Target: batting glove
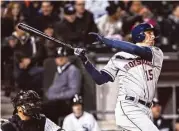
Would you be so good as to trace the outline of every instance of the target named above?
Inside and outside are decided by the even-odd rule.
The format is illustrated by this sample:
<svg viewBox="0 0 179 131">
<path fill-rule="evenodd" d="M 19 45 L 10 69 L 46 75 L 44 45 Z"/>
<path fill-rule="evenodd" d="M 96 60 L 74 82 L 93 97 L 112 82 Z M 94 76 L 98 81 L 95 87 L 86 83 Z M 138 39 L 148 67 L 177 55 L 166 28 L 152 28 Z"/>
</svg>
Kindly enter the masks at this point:
<svg viewBox="0 0 179 131">
<path fill-rule="evenodd" d="M 88 61 L 87 57 L 85 56 L 86 52 L 86 50 L 81 48 L 74 48 L 74 54 L 79 57 L 80 57 L 80 58 L 84 64 Z"/>
</svg>

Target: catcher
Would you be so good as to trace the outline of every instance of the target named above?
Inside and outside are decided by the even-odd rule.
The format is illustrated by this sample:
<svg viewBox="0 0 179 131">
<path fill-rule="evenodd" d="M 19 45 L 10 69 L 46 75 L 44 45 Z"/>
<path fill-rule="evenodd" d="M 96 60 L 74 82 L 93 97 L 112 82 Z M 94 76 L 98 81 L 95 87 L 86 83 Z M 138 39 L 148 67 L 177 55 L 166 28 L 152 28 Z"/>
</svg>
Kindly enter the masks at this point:
<svg viewBox="0 0 179 131">
<path fill-rule="evenodd" d="M 10 120 L 5 122 L 1 125 L 1 130 L 4 131 L 62 131 L 62 129 L 42 114 L 40 114 L 41 106 L 41 99 L 38 94 L 34 91 L 33 90 L 29 90 L 27 91 L 20 91 L 12 101 L 14 108 L 14 110 L 12 118 L 8 119 Z"/>
</svg>

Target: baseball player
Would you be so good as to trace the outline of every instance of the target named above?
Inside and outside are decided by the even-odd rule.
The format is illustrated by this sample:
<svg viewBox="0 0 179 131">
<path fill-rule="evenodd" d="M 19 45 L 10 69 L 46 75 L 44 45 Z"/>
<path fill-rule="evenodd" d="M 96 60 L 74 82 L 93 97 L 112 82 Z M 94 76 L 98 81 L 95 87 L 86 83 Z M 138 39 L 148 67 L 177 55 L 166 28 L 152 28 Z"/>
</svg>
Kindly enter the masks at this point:
<svg viewBox="0 0 179 131">
<path fill-rule="evenodd" d="M 78 48 L 75 49 L 74 53 L 81 58 L 87 70 L 91 75 L 95 82 L 100 85 L 109 82 L 113 82 L 117 77 L 118 81 L 118 86 L 119 88 L 117 101 L 115 111 L 116 124 L 123 130 L 134 131 L 158 131 L 157 127 L 153 123 L 151 120 L 151 112 L 150 108 L 152 105 L 152 101 L 154 97 L 155 93 L 156 85 L 161 71 L 163 60 L 163 55 L 162 51 L 158 48 L 154 46 L 155 40 L 155 31 L 153 26 L 147 23 L 141 23 L 133 28 L 132 33 L 132 37 L 133 43 L 128 42 L 124 41 L 111 40 L 94 33 L 90 33 L 97 36 L 98 40 L 105 44 L 114 48 L 120 49 L 121 51 L 115 54 L 109 61 L 105 67 L 101 71 L 97 71 L 91 63 L 90 63 L 85 55 L 85 50 Z"/>
<path fill-rule="evenodd" d="M 41 106 L 41 99 L 38 94 L 34 91 L 30 90 L 27 91 L 20 91 L 12 101 L 14 108 L 14 112 L 12 118 L 10 118 L 8 122 L 4 122 L 1 126 L 2 131 L 62 131 L 62 129 L 49 119 L 44 116 L 46 115 L 40 114 Z"/>
<path fill-rule="evenodd" d="M 94 117 L 89 113 L 83 110 L 83 101 L 81 96 L 77 94 L 73 97 L 73 99 L 72 103 L 73 103 L 72 107 L 73 113 L 69 114 L 64 120 L 63 125 L 63 129 L 65 129 L 67 131 L 100 131 L 100 129 Z"/>
</svg>

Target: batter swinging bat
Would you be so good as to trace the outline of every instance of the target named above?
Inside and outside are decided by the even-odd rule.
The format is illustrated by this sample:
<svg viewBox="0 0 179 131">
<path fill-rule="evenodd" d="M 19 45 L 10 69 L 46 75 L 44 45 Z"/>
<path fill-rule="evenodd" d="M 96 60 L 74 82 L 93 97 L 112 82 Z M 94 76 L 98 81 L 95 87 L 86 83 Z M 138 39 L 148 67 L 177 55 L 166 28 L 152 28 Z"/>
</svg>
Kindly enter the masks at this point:
<svg viewBox="0 0 179 131">
<path fill-rule="evenodd" d="M 23 23 L 19 23 L 18 26 L 18 28 L 24 31 L 31 33 L 33 33 L 37 35 L 45 38 L 52 41 L 53 42 L 63 45 L 71 49 L 74 49 L 74 47 L 73 47 L 69 44 L 63 42 L 53 37 L 49 36 L 42 32 L 30 26 Z"/>
</svg>

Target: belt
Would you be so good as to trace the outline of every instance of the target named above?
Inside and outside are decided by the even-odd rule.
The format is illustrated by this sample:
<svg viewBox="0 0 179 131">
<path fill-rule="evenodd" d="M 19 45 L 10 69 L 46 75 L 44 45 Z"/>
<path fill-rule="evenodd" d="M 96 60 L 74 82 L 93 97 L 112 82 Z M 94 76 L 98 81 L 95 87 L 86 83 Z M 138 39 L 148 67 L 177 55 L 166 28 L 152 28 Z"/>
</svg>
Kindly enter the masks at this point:
<svg viewBox="0 0 179 131">
<path fill-rule="evenodd" d="M 148 107 L 149 109 L 151 107 L 153 103 L 151 102 L 146 102 L 140 99 L 139 98 L 138 103 L 139 103 Z M 128 100 L 134 101 L 135 99 L 135 97 L 127 96 L 126 95 L 125 99 Z"/>
</svg>

